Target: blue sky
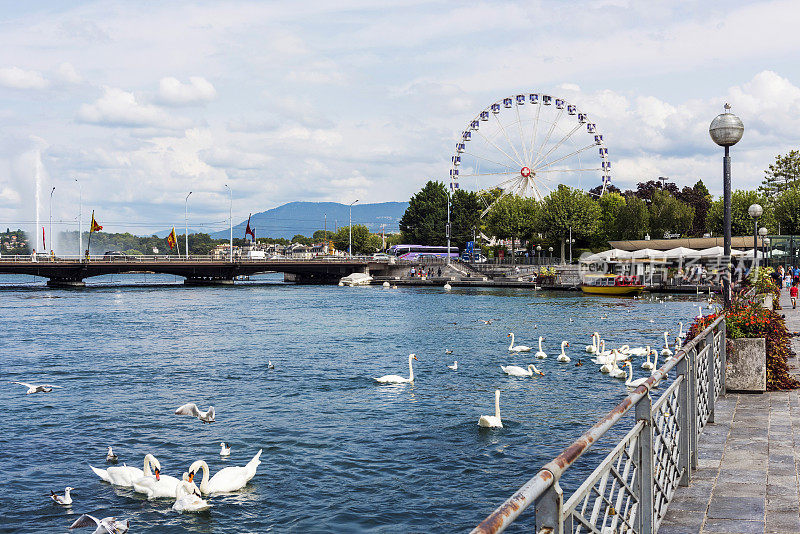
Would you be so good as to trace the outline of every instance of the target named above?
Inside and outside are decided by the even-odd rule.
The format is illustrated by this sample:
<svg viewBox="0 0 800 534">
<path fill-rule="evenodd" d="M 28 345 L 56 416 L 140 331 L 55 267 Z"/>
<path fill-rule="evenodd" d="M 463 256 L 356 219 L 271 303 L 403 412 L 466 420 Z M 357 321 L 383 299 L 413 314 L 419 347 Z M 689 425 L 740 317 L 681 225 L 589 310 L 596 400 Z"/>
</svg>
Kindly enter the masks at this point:
<svg viewBox="0 0 800 534">
<path fill-rule="evenodd" d="M 85 214 L 93 209 L 107 230 L 143 233 L 183 224 L 184 196 L 190 190 L 190 226 L 212 230 L 225 227 L 228 212 L 226 184 L 232 187 L 234 220 L 293 200 L 374 201 L 406 200 L 429 178 L 446 179 L 454 141 L 472 118 L 494 101 L 521 92 L 544 92 L 565 98 L 590 114 L 608 145 L 615 184 L 625 189 L 642 180 L 668 176 L 682 186 L 703 178 L 713 193 L 720 192 L 721 152 L 708 138 L 707 126 L 728 100 L 747 126 L 744 138 L 734 149 L 734 187 L 755 187 L 775 155 L 798 146 L 800 102 L 799 32 L 800 6 L 795 2 L 408 2 L 382 3 L 348 0 L 337 2 L 136 2 L 4 3 L 0 20 L 0 225 L 34 229 L 36 217 L 36 175 L 38 171 L 40 224 L 48 220 L 50 187 L 56 229 L 75 227 L 80 180 Z"/>
</svg>

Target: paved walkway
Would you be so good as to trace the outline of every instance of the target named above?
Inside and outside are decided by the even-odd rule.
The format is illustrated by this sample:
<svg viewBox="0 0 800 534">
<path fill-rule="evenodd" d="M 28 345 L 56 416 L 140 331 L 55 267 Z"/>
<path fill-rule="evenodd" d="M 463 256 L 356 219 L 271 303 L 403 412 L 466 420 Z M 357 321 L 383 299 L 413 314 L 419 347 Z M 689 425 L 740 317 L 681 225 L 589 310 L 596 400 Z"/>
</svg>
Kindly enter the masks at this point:
<svg viewBox="0 0 800 534">
<path fill-rule="evenodd" d="M 715 423 L 708 424 L 699 440 L 699 468 L 693 473 L 690 487 L 680 487 L 657 534 L 688 534 L 692 533 L 715 534 L 777 534 L 800 533 L 800 398 L 797 391 L 761 394 L 730 394 L 716 402 Z M 791 332 L 800 331 L 800 308 L 792 310 L 785 289 L 781 301 L 788 328 Z M 795 374 L 800 373 L 797 357 L 792 357 L 789 363 Z M 795 353 L 800 355 L 800 337 L 794 337 L 792 342 Z"/>
</svg>

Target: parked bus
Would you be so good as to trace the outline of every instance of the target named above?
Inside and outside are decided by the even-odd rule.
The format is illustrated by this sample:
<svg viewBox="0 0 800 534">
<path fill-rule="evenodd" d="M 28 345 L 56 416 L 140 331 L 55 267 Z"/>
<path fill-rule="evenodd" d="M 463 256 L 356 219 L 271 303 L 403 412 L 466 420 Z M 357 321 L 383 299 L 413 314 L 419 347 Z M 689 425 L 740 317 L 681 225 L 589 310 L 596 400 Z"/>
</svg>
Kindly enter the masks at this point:
<svg viewBox="0 0 800 534">
<path fill-rule="evenodd" d="M 448 254 L 448 247 L 444 246 L 434 246 L 414 245 L 402 244 L 400 245 L 395 245 L 388 249 L 387 253 L 400 259 L 407 260 L 415 260 L 424 257 L 437 257 L 446 258 Z M 450 257 L 456 259 L 459 257 L 459 248 L 450 246 Z"/>
</svg>

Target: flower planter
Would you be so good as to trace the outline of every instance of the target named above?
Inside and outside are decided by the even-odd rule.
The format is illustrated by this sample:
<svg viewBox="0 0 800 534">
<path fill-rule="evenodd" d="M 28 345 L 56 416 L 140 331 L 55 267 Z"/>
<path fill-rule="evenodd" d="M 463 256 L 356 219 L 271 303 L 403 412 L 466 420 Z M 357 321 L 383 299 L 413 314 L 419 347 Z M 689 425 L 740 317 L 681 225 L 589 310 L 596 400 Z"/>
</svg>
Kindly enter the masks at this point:
<svg viewBox="0 0 800 534">
<path fill-rule="evenodd" d="M 760 393 L 766 391 L 766 340 L 762 338 L 740 338 L 732 340 L 733 346 L 727 357 L 726 382 L 726 390 L 733 391 Z"/>
</svg>

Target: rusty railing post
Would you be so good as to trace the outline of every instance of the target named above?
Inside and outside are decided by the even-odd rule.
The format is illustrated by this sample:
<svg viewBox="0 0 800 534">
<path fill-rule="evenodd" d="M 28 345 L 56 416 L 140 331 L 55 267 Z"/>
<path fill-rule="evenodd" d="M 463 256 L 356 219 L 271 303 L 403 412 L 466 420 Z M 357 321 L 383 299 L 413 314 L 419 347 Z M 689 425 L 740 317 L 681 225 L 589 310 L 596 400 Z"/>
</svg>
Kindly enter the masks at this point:
<svg viewBox="0 0 800 534">
<path fill-rule="evenodd" d="M 716 383 L 716 345 L 714 342 L 715 330 L 712 330 L 705 339 L 704 344 L 710 347 L 707 354 L 708 368 L 708 398 L 707 400 L 709 413 L 707 423 L 714 423 L 715 407 Z"/>
<path fill-rule="evenodd" d="M 677 375 L 683 378 L 679 386 L 678 401 L 679 447 L 679 467 L 682 472 L 679 484 L 682 486 L 688 486 L 691 480 L 690 463 L 690 416 L 693 412 L 690 402 L 689 384 L 690 378 L 689 368 L 690 364 L 689 359 L 689 352 L 685 352 L 684 356 L 677 364 Z"/>
<path fill-rule="evenodd" d="M 697 370 L 698 354 L 699 352 L 696 344 L 686 355 L 688 359 L 688 379 L 689 402 L 687 407 L 689 415 L 687 429 L 689 436 L 689 443 L 690 469 L 696 469 L 698 462 L 697 450 L 698 430 L 698 400 L 697 396 L 698 384 Z"/>
<path fill-rule="evenodd" d="M 653 532 L 654 502 L 653 436 L 652 415 L 652 402 L 649 392 L 637 402 L 635 409 L 636 421 L 644 423 L 638 439 L 638 464 L 636 485 L 638 504 L 638 521 L 640 534 Z"/>
<path fill-rule="evenodd" d="M 727 360 L 727 332 L 725 319 L 720 322 L 719 327 L 721 332 L 721 336 L 719 348 L 720 352 L 720 395 L 722 396 L 726 395 L 726 382 Z"/>
<path fill-rule="evenodd" d="M 563 514 L 563 493 L 557 479 L 553 483 L 535 504 L 536 530 L 536 534 L 563 534 L 562 516 Z"/>
</svg>

